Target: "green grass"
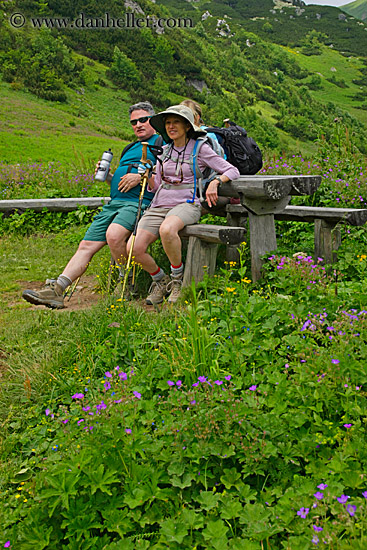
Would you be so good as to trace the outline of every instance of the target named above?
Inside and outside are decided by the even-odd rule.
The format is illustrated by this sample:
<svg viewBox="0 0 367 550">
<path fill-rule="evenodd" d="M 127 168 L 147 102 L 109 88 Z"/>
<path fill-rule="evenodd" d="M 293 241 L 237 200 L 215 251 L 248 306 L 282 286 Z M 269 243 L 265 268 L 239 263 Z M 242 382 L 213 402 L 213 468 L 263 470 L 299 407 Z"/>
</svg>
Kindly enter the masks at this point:
<svg viewBox="0 0 367 550">
<path fill-rule="evenodd" d="M 12 317 L 14 310 L 19 310 L 29 309 L 29 304 L 17 302 L 22 288 L 19 281 L 43 281 L 47 278 L 52 278 L 60 274 L 68 261 L 76 250 L 79 242 L 83 238 L 86 228 L 83 226 L 69 228 L 65 231 L 57 234 L 49 234 L 27 237 L 22 237 L 11 235 L 1 237 L 0 269 L 2 274 L 0 290 L 1 294 L 0 305 L 0 326 L 4 337 L 8 330 L 11 338 L 14 320 Z M 100 273 L 102 268 L 108 261 L 110 256 L 108 246 L 95 255 L 87 271 L 88 275 L 96 275 Z M 16 301 L 15 306 L 9 307 L 9 303 Z"/>
<path fill-rule="evenodd" d="M 68 90 L 68 103 L 64 104 L 49 102 L 24 91 L 14 90 L 8 83 L 0 83 L 0 99 L 2 107 L 0 114 L 0 156 L 8 163 L 44 161 L 59 161 L 66 167 L 73 163 L 80 164 L 83 159 L 95 162 L 106 148 L 111 147 L 118 157 L 124 145 L 134 136 L 128 121 L 128 107 L 130 103 L 128 95 L 123 91 L 113 88 L 107 81 L 104 87 L 90 83 L 80 90 Z"/>
<path fill-rule="evenodd" d="M 324 103 L 331 101 L 344 110 L 348 111 L 350 114 L 365 124 L 367 123 L 367 110 L 357 109 L 364 101 L 351 101 L 353 96 L 361 91 L 359 86 L 353 83 L 353 79 L 361 79 L 362 75 L 359 69 L 363 67 L 362 59 L 355 57 L 344 57 L 338 52 L 330 48 L 322 47 L 322 54 L 318 56 L 305 56 L 298 50 L 293 50 L 289 48 L 284 48 L 288 52 L 294 55 L 300 66 L 310 72 L 321 76 L 323 89 L 317 90 L 311 90 L 310 93 L 318 100 Z M 338 80 L 343 80 L 348 87 L 342 88 L 326 80 L 334 76 Z M 331 71 L 332 67 L 336 68 L 336 71 Z"/>
</svg>

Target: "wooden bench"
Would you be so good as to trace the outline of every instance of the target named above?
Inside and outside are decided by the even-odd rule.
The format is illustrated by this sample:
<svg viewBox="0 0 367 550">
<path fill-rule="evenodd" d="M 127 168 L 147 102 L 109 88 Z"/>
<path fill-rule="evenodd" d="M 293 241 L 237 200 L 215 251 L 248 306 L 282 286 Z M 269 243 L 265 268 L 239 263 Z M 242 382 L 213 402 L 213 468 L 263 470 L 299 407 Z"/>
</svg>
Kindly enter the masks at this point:
<svg viewBox="0 0 367 550">
<path fill-rule="evenodd" d="M 180 237 L 189 239 L 185 265 L 185 269 L 183 283 L 184 286 L 188 286 L 194 277 L 195 282 L 202 281 L 205 271 L 211 277 L 215 272 L 218 244 L 237 246 L 243 241 L 245 231 L 245 227 L 233 227 L 204 224 L 194 224 L 186 227 L 179 233 Z"/>
<path fill-rule="evenodd" d="M 63 198 L 41 199 L 31 199 L 9 200 L 0 200 L 0 211 L 6 214 L 10 214 L 14 212 L 23 212 L 30 209 L 36 212 L 40 212 L 45 208 L 51 211 L 62 212 L 69 212 L 75 210 L 80 206 L 95 209 L 106 204 L 111 200 L 110 197 L 82 197 L 78 198 Z"/>
<path fill-rule="evenodd" d="M 325 263 L 332 263 L 336 261 L 336 253 L 341 243 L 340 224 L 345 224 L 353 226 L 363 226 L 367 221 L 367 209 L 334 208 L 329 207 L 295 206 L 289 205 L 282 211 L 274 213 L 274 220 L 306 222 L 314 222 L 314 228 L 315 258 L 322 257 Z M 244 226 L 248 216 L 248 209 L 239 204 L 237 205 L 227 205 L 227 220 L 229 225 Z M 230 247 L 227 259 L 232 259 L 237 262 L 236 257 L 235 247 Z"/>
<path fill-rule="evenodd" d="M 237 246 L 243 241 L 245 231 L 245 227 L 232 227 L 202 224 L 196 224 L 185 228 L 180 232 L 180 236 L 189 241 L 185 266 L 184 281 L 184 285 L 189 285 L 193 278 L 197 282 L 202 281 L 205 271 L 210 275 L 214 274 L 215 269 L 218 244 Z M 28 209 L 39 212 L 46 208 L 51 211 L 60 212 L 69 212 L 75 210 L 80 206 L 96 209 L 110 201 L 110 197 L 83 197 L 81 198 L 26 199 L 22 200 L 4 200 L 0 201 L 0 212 L 4 212 L 8 215 L 14 212 L 23 212 Z"/>
</svg>

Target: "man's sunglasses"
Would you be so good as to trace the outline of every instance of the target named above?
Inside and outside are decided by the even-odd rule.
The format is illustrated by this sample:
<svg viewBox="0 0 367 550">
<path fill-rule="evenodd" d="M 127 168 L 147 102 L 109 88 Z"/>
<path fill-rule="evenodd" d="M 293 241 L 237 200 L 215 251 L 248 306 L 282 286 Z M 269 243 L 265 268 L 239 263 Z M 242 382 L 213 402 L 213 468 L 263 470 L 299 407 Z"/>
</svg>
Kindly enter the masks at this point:
<svg viewBox="0 0 367 550">
<path fill-rule="evenodd" d="M 135 126 L 138 122 L 143 123 L 145 123 L 151 118 L 152 114 L 151 116 L 147 116 L 141 117 L 137 119 L 134 119 L 130 120 L 131 125 Z"/>
</svg>

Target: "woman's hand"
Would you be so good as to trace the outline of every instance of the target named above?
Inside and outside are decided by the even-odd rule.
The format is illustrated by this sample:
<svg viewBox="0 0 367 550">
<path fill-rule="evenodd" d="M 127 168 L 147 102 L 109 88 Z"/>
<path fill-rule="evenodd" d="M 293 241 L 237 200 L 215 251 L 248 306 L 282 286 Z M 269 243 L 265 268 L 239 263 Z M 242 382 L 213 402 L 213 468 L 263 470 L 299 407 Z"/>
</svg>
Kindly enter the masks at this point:
<svg viewBox="0 0 367 550">
<path fill-rule="evenodd" d="M 209 184 L 206 191 L 206 200 L 208 204 L 209 207 L 215 206 L 217 202 L 218 198 L 218 188 L 221 182 L 219 179 L 215 178 Z"/>
</svg>

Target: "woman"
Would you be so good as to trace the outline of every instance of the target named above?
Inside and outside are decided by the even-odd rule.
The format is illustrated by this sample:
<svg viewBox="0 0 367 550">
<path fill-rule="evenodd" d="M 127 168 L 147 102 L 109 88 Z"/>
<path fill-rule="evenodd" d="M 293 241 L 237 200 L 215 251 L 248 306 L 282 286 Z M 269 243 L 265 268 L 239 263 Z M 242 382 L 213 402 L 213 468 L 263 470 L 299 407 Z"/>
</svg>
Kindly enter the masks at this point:
<svg viewBox="0 0 367 550">
<path fill-rule="evenodd" d="M 181 254 L 181 240 L 178 234 L 186 225 L 198 223 L 201 215 L 201 206 L 194 187 L 194 175 L 191 168 L 190 157 L 198 137 L 205 135 L 204 131 L 195 124 L 193 112 L 186 105 L 176 105 L 150 118 L 150 123 L 162 136 L 167 145 L 162 164 L 157 163 L 155 177 L 149 180 L 149 189 L 155 192 L 154 198 L 139 223 L 133 251 L 135 262 L 140 263 L 145 271 L 149 272 L 153 280 L 146 303 L 151 305 L 159 303 L 169 294 L 168 302 L 173 303 L 177 301 L 181 291 L 183 276 L 183 266 Z M 198 165 L 202 171 L 208 166 L 218 174 L 208 185 L 206 196 L 209 206 L 215 205 L 218 199 L 218 186 L 240 176 L 238 170 L 214 152 L 208 144 L 204 143 L 197 158 Z M 160 235 L 163 247 L 171 264 L 171 278 L 158 266 L 153 258 L 146 252 L 149 245 L 153 243 Z"/>
<path fill-rule="evenodd" d="M 208 213 L 225 217 L 226 215 L 226 208 L 227 204 L 232 203 L 236 204 L 240 202 L 238 199 L 233 200 L 229 198 L 221 196 L 218 199 L 215 205 L 209 206 L 207 201 L 202 201 L 202 213 Z M 200 105 L 196 101 L 189 99 L 181 101 L 181 105 L 185 105 L 193 111 L 195 124 L 205 131 L 209 127 L 204 124 L 202 117 L 202 110 Z M 214 140 L 219 143 L 219 141 L 215 133 L 211 132 L 206 132 L 207 137 L 209 137 L 212 141 Z M 225 152 L 223 156 L 226 160 Z"/>
</svg>

